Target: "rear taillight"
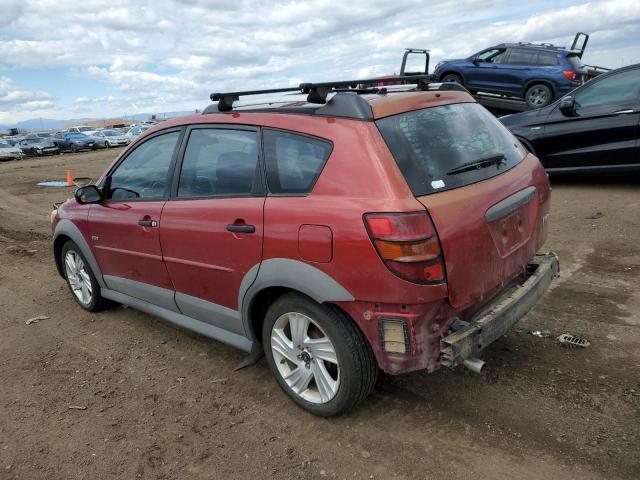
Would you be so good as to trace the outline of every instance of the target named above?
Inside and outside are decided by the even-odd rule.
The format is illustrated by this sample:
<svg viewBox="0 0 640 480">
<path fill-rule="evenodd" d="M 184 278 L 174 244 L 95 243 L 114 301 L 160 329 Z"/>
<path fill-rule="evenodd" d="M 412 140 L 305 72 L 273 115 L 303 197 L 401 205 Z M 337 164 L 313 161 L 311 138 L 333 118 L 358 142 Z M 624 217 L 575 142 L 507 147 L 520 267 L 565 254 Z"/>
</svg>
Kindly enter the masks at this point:
<svg viewBox="0 0 640 480">
<path fill-rule="evenodd" d="M 412 213 L 377 213 L 365 214 L 364 219 L 367 230 L 378 253 L 388 268 L 397 275 L 412 282 L 424 284 L 441 283 L 445 277 L 445 273 L 441 248 L 435 229 L 427 212 L 416 212 Z"/>
<path fill-rule="evenodd" d="M 571 81 L 575 80 L 576 76 L 576 72 L 571 70 L 564 70 L 563 73 L 566 78 Z"/>
</svg>

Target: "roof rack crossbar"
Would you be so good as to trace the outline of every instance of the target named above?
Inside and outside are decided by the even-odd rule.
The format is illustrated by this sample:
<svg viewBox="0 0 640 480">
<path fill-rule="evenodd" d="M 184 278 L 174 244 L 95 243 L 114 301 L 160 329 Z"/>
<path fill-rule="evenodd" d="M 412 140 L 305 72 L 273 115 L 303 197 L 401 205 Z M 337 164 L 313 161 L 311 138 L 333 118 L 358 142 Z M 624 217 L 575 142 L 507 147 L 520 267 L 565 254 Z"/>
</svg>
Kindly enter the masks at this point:
<svg viewBox="0 0 640 480">
<path fill-rule="evenodd" d="M 239 100 L 240 96 L 267 94 L 278 93 L 295 92 L 299 92 L 301 88 L 295 87 L 290 87 L 286 88 L 269 89 L 223 93 L 212 93 L 210 97 L 212 101 L 218 101 L 218 107 L 219 111 L 228 111 L 232 110 L 233 102 Z"/>
<path fill-rule="evenodd" d="M 382 82 L 386 84 L 393 83 L 410 84 L 414 83 L 418 85 L 425 84 L 429 82 L 430 75 L 410 75 L 412 76 L 383 77 L 364 79 L 327 82 L 313 83 L 304 83 L 300 84 L 300 90 L 308 95 L 307 101 L 310 103 L 326 103 L 326 99 L 328 94 L 335 91 L 345 91 L 345 89 L 350 89 L 354 91 L 361 91 L 363 85 L 376 85 Z"/>
</svg>

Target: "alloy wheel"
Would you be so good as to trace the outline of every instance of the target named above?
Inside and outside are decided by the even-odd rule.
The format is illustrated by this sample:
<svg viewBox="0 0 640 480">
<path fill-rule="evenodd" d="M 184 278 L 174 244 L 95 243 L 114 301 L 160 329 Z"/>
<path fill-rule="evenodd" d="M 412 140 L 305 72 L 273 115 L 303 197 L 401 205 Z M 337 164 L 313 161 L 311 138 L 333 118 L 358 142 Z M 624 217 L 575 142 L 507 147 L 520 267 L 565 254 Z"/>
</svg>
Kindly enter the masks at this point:
<svg viewBox="0 0 640 480">
<path fill-rule="evenodd" d="M 91 302 L 93 293 L 92 288 L 91 279 L 83 260 L 78 253 L 70 249 L 65 256 L 65 269 L 67 278 L 72 291 L 78 300 L 80 302 L 84 305 L 89 305 Z"/>
<path fill-rule="evenodd" d="M 289 312 L 280 316 L 276 321 L 271 332 L 271 346 L 274 362 L 278 371 L 290 389 L 305 400 L 312 403 L 321 404 L 331 401 L 335 396 L 338 390 L 340 382 L 340 367 L 334 345 L 318 324 L 309 317 L 301 313 L 295 312 Z"/>
<path fill-rule="evenodd" d="M 546 90 L 542 87 L 538 87 L 533 89 L 529 92 L 528 100 L 530 105 L 537 106 L 543 106 L 547 104 L 548 95 Z"/>
</svg>

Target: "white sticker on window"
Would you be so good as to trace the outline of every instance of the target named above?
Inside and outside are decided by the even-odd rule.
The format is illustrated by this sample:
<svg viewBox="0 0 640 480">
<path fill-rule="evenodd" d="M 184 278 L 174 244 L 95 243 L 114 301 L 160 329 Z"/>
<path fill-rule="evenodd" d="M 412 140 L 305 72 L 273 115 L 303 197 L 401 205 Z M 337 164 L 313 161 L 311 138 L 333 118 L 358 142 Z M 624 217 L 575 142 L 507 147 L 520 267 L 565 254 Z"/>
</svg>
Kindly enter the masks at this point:
<svg viewBox="0 0 640 480">
<path fill-rule="evenodd" d="M 436 180 L 431 182 L 431 187 L 434 189 L 439 189 L 445 187 L 445 184 L 443 180 Z"/>
</svg>

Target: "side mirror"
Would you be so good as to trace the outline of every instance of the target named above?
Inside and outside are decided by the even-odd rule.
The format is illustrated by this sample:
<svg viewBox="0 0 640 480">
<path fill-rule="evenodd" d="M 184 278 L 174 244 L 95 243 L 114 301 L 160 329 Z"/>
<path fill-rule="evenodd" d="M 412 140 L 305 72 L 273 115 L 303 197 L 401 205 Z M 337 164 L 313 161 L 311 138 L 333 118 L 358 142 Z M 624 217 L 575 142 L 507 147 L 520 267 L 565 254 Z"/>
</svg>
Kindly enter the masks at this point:
<svg viewBox="0 0 640 480">
<path fill-rule="evenodd" d="M 87 204 L 100 203 L 102 200 L 102 195 L 100 190 L 94 185 L 89 185 L 78 188 L 75 192 L 75 200 L 80 204 Z"/>
<path fill-rule="evenodd" d="M 478 64 L 482 61 L 479 59 L 474 57 L 472 60 L 471 60 L 474 65 L 478 66 Z"/>
<path fill-rule="evenodd" d="M 560 112 L 565 116 L 575 116 L 575 101 L 574 97 L 570 96 L 566 96 L 561 99 L 559 107 Z"/>
</svg>

